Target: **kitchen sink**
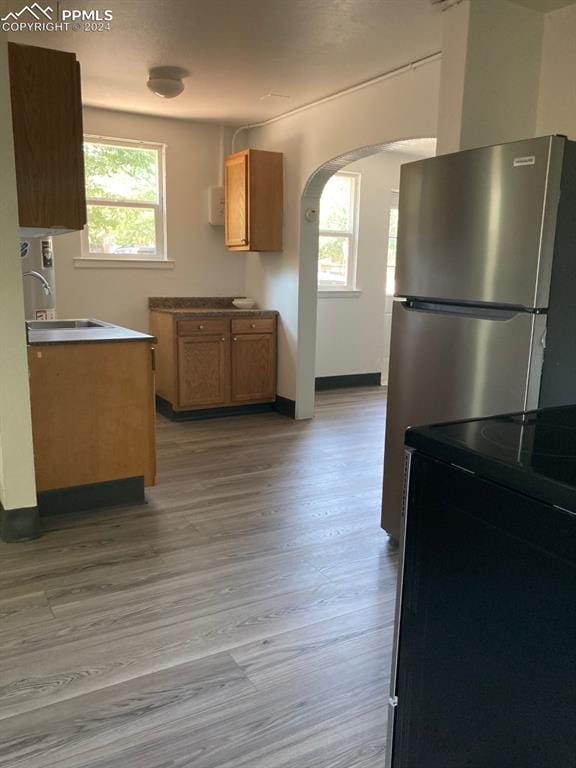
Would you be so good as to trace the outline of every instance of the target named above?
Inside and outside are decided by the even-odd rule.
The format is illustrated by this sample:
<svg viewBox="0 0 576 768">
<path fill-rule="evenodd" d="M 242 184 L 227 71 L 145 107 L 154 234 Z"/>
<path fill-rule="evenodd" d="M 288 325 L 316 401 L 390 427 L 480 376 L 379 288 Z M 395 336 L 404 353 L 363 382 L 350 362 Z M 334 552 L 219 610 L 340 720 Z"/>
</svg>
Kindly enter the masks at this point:
<svg viewBox="0 0 576 768">
<path fill-rule="evenodd" d="M 27 330 L 68 330 L 92 328 L 108 328 L 112 326 L 104 322 L 91 319 L 73 319 L 69 320 L 53 320 L 31 321 L 26 321 Z"/>
</svg>

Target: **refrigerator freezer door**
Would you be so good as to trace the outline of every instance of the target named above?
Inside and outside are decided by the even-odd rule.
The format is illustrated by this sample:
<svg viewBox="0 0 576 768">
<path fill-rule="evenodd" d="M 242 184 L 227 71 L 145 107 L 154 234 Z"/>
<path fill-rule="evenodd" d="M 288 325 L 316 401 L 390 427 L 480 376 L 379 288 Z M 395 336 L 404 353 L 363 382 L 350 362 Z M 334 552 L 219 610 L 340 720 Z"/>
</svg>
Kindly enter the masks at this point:
<svg viewBox="0 0 576 768">
<path fill-rule="evenodd" d="M 459 302 L 492 303 L 531 308 L 548 306 L 555 229 L 565 140 L 558 137 L 544 137 L 432 158 L 404 165 L 401 174 L 396 292 L 398 296 L 424 297 Z"/>
<path fill-rule="evenodd" d="M 401 527 L 402 492 L 404 455 L 404 432 L 410 426 L 488 416 L 537 407 L 543 359 L 546 315 L 491 311 L 470 313 L 463 307 L 461 315 L 455 306 L 445 312 L 431 306 L 427 309 L 414 309 L 397 300 L 393 308 L 390 375 L 389 380 L 384 469 L 382 527 L 393 537 L 398 539 Z"/>
</svg>

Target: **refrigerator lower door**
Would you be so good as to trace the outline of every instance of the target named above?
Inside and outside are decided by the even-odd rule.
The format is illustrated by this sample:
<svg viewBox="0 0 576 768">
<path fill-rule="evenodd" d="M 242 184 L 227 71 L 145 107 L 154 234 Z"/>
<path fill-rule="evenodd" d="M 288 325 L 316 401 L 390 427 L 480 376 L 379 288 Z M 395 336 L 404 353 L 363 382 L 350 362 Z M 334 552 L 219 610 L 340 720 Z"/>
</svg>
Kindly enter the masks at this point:
<svg viewBox="0 0 576 768">
<path fill-rule="evenodd" d="M 401 528 L 404 451 L 404 434 L 407 427 L 454 420 L 482 417 L 537 407 L 543 359 L 546 318 L 545 314 L 517 313 L 493 309 L 488 310 L 420 302 L 395 301 L 393 311 L 384 468 L 382 527 L 395 539 L 399 538 Z"/>
</svg>

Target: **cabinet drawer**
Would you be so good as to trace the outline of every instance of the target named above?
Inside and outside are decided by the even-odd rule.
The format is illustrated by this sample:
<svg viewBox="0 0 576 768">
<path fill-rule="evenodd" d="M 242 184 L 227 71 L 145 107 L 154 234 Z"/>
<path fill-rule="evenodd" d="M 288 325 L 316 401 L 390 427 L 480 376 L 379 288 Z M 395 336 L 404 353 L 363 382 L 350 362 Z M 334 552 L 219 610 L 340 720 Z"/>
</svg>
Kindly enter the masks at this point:
<svg viewBox="0 0 576 768">
<path fill-rule="evenodd" d="M 258 333 L 274 333 L 276 326 L 276 322 L 275 318 L 255 318 L 253 319 L 248 318 L 244 319 L 232 319 L 232 334 Z"/>
<path fill-rule="evenodd" d="M 205 333 L 220 334 L 224 334 L 229 331 L 227 319 L 195 319 L 193 320 L 181 320 L 177 322 L 177 332 L 179 336 L 185 336 Z"/>
</svg>

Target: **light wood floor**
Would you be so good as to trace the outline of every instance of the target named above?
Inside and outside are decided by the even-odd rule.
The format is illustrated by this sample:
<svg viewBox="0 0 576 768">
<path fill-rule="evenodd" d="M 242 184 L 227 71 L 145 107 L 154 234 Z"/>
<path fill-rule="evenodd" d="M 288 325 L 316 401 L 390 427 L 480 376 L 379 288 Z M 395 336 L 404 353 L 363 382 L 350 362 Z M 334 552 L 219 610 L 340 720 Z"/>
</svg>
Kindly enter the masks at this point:
<svg viewBox="0 0 576 768">
<path fill-rule="evenodd" d="M 368 389 L 322 393 L 314 422 L 295 422 L 274 413 L 179 424 L 159 420 L 159 481 L 147 506 L 48 519 L 43 539 L 28 544 L 0 545 L 0 767 L 19 768 L 382 768 L 383 760 L 396 557 L 379 525 L 385 403 L 383 389 Z"/>
</svg>

